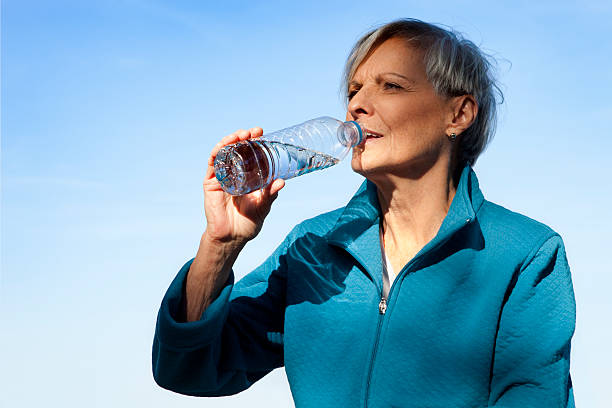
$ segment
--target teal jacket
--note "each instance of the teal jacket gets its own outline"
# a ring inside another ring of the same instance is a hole
[[[382,288],[382,267],[379,240],[380,213],[375,186],[366,180],[347,206],[300,223],[262,265],[235,284],[232,275],[216,300],[205,311],[198,322],[181,322],[180,314],[185,278],[191,262],[182,268],[165,295],[159,311],[153,347],[153,374],[159,386],[184,394],[199,396],[220,396],[238,393],[277,367],[284,366],[296,407],[565,407],[574,405],[569,368],[571,339],[575,326],[575,304],[570,273],[561,237],[548,227],[483,199],[474,171],[468,166],[463,171],[454,200],[436,236],[399,272],[390,290],[386,309],[380,307]]]

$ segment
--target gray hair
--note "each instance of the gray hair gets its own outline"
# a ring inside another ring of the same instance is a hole
[[[494,58],[480,50],[474,43],[464,38],[463,35],[451,29],[447,29],[415,19],[400,19],[383,25],[368,32],[357,41],[347,59],[344,71],[342,87],[346,96],[348,91],[348,85],[361,63],[374,52],[376,48],[388,39],[398,37],[406,40],[418,49],[424,52],[424,61],[427,77],[439,95],[450,96],[472,95],[478,105],[478,114],[473,124],[461,134],[458,156],[460,168],[467,164],[473,165],[495,134],[497,103],[503,103],[503,94],[496,81],[495,74],[496,62]]]

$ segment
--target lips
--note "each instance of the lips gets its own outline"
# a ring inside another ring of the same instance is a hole
[[[373,131],[369,129],[365,129],[365,131],[366,139],[379,138],[383,137],[383,135],[379,133]]]

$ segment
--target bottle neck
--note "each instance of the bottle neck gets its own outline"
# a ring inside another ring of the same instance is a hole
[[[352,148],[356,146],[361,143],[365,136],[365,131],[358,122],[354,121],[347,121],[343,123],[343,133],[341,143],[348,147]]]

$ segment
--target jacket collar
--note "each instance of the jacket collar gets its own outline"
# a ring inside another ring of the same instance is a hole
[[[329,243],[346,249],[369,273],[377,281],[381,281],[378,271],[382,262],[379,241],[379,227],[381,212],[378,200],[376,186],[367,179],[362,184],[359,189],[346,206],[335,224],[325,236]],[[484,200],[476,175],[471,167],[467,164],[462,171],[457,190],[447,214],[436,236],[416,255],[415,259],[444,243],[453,235],[465,226],[474,222],[478,211]]]

